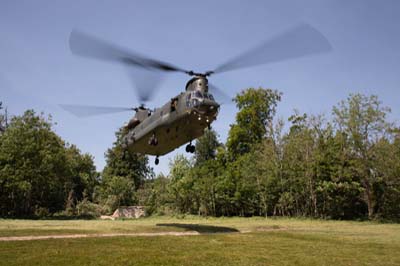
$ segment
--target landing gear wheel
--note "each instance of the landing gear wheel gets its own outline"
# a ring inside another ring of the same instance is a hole
[[[158,165],[159,164],[159,160],[158,155],[155,160],[155,165]]]
[[[191,141],[186,147],[185,149],[187,153],[194,153],[195,151],[195,146],[191,144]]]
[[[195,146],[194,145],[190,145],[190,150],[189,151],[190,153],[194,153],[195,151]]]

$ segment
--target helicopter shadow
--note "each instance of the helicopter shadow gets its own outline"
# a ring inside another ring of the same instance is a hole
[[[173,227],[185,229],[187,231],[195,231],[201,234],[207,234],[226,233],[231,233],[240,232],[240,231],[234,228],[229,227],[217,226],[207,225],[195,224],[191,224],[171,223],[160,223],[155,226]]]

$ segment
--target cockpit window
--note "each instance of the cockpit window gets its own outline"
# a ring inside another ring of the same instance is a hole
[[[195,97],[200,99],[204,97],[203,96],[201,92],[200,91],[196,91],[195,93]]]
[[[198,90],[194,91],[193,91],[187,95],[186,102],[186,106],[190,108],[199,106],[200,105],[205,101],[207,102],[207,100],[215,101],[213,95],[207,92],[203,92]]]
[[[191,94],[191,96],[189,93],[188,100],[190,100],[190,98],[203,99],[209,99],[213,101],[214,101],[214,98],[212,94],[208,93],[207,92],[203,93],[200,91],[196,91]]]

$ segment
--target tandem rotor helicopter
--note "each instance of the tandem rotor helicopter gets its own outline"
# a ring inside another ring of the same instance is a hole
[[[134,108],[104,107],[64,104],[59,106],[79,117],[126,111],[136,111],[134,117],[127,123],[123,143],[124,147],[130,152],[156,156],[155,164],[159,164],[159,157],[168,153],[186,143],[186,152],[194,153],[195,149],[192,141],[203,135],[205,129],[211,127],[212,122],[216,120],[220,106],[219,100],[229,98],[224,92],[209,83],[208,79],[211,75],[238,69],[248,67],[316,54],[329,52],[332,48],[329,42],[318,30],[307,24],[300,24],[251,49],[220,65],[213,70],[199,73],[191,70],[186,70],[168,63],[143,56],[124,48],[112,44],[82,32],[73,30],[69,39],[70,48],[73,54],[82,56],[121,64],[130,67],[142,69],[147,73],[178,72],[191,76],[190,80],[186,82],[185,90],[172,98],[162,106],[153,110],[145,107],[144,102],[148,101],[155,87],[147,85],[136,88],[141,105]]]

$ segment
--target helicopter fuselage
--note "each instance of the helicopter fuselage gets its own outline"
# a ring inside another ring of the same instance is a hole
[[[208,93],[208,82],[206,78],[202,76],[196,76],[187,83],[185,91],[173,98],[160,108],[155,109],[152,113],[149,109],[142,108],[138,110],[135,116],[128,125],[126,133],[124,137],[123,142],[127,149],[131,152],[159,156],[166,154],[186,143],[190,142],[203,135],[205,130],[217,117],[219,106],[212,95]]]

